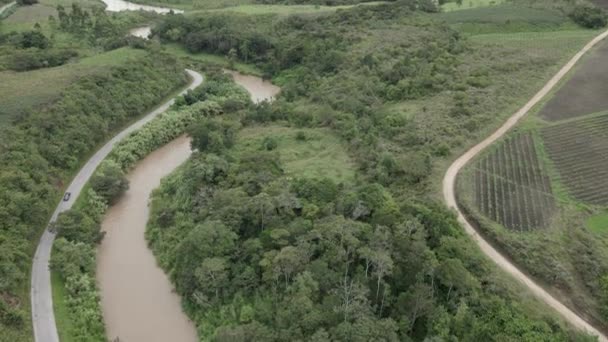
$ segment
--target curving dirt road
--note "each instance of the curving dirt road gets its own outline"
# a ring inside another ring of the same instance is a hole
[[[508,273],[528,287],[533,294],[555,310],[575,327],[598,337],[600,341],[608,342],[608,338],[601,332],[588,323],[550,294],[521,271],[512,263],[488,243],[475,229],[458,207],[455,195],[455,182],[458,172],[472,159],[483,150],[501,137],[517,124],[520,119],[526,115],[531,108],[535,105],[569,72],[582,56],[603,39],[608,36],[608,30],[596,37],[586,45],[544,85],[542,89],[519,110],[514,114],[497,130],[481,142],[473,147],[453,162],[448,169],[443,180],[443,196],[448,207],[456,210],[458,219],[464,227],[466,232],[470,235],[484,253]]]
[[[36,342],[59,342],[53,308],[49,263],[55,234],[46,229],[43,234],[38,245],[33,261],[31,280],[31,303],[34,338]],[[69,200],[60,202],[52,216],[50,222],[54,222],[60,213],[71,208],[82,189],[98,166],[112,150],[114,144],[121,140],[132,132],[138,129],[168,109],[173,104],[174,99],[168,101],[116,135],[102,147],[91,157],[74,178],[66,191],[72,194]],[[180,95],[191,89],[198,87],[203,81],[202,75],[192,70],[186,70],[192,80],[190,84]]]

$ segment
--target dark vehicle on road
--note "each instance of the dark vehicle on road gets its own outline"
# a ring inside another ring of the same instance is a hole
[[[68,201],[70,199],[71,195],[71,193],[69,192],[67,192],[64,194],[63,201]]]

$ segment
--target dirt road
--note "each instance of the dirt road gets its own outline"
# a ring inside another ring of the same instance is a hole
[[[608,338],[550,294],[526,275],[494,248],[477,232],[472,224],[468,221],[458,207],[455,195],[455,182],[458,172],[472,159],[479,153],[497,140],[510,130],[535,105],[554,88],[565,75],[569,72],[582,56],[603,39],[608,36],[608,30],[595,38],[585,46],[545,84],[543,88],[518,111],[511,116],[501,127],[484,140],[470,149],[451,164],[446,173],[443,180],[443,196],[448,207],[456,210],[459,220],[467,232],[473,239],[484,253],[504,270],[529,288],[534,295],[555,310],[574,326],[598,337],[600,341],[608,342]]]

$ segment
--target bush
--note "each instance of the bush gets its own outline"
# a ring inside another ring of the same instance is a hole
[[[276,139],[272,137],[268,136],[264,138],[262,144],[262,149],[269,151],[276,149],[278,147],[278,143]]]
[[[25,71],[58,66],[65,64],[69,59],[78,55],[78,53],[74,50],[69,49],[63,50],[41,50],[34,48],[35,49],[18,50],[6,57],[7,61],[5,62],[7,68],[16,71]]]
[[[21,6],[33,5],[38,3],[38,0],[17,0],[17,4],[19,4]]]
[[[57,220],[53,223],[53,227],[57,232],[59,237],[65,238],[67,240],[73,242],[82,242],[91,244],[101,241],[102,235],[99,230],[100,228],[99,224],[93,219],[81,211],[76,209],[71,209],[60,214]]]
[[[128,181],[125,176],[119,164],[111,160],[105,160],[100,166],[99,171],[92,176],[90,182],[91,186],[96,193],[106,200],[106,202],[110,204],[117,200],[129,187]]]
[[[600,28],[606,26],[607,22],[607,17],[605,11],[599,8],[583,5],[578,5],[570,14],[570,18],[575,22],[581,26],[588,28],[595,29]]]

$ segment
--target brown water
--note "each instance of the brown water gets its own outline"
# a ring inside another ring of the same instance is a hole
[[[155,258],[149,249],[144,235],[149,213],[148,202],[152,191],[159,186],[161,179],[187,160],[191,153],[188,137],[182,136],[152,153],[137,164],[127,177],[130,182],[130,188],[115,205],[109,209],[102,223],[102,229],[106,234],[99,248],[98,254],[97,277],[100,288],[103,313],[108,337],[112,340],[119,336],[121,342],[188,342],[197,340],[195,326],[182,311],[179,296],[173,292],[173,287],[168,278],[157,264]],[[247,76],[231,71],[235,81],[249,91],[253,101],[271,100],[281,89],[254,76]]]
[[[262,79],[262,78],[254,76],[242,74],[236,71],[227,70],[224,72],[231,74],[235,82],[245,88],[250,94],[253,102],[258,103],[264,100],[272,101],[276,95],[280,92],[280,88],[274,85],[270,82]]]
[[[182,136],[152,153],[139,163],[129,174],[130,188],[118,202],[109,209],[102,223],[102,229],[106,234],[99,249],[98,258],[97,277],[101,292],[103,313],[108,336],[111,340],[117,337],[126,342],[137,342],[198,341],[194,325],[182,311],[179,296],[173,292],[173,287],[162,269],[157,266],[155,258],[148,248],[144,235],[149,213],[148,200],[153,189],[158,187],[162,178],[170,173],[190,156],[191,151],[188,137]]]

